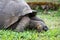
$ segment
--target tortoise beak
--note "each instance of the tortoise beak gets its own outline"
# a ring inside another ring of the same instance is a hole
[[[46,27],[45,25],[43,28],[44,31],[47,31],[48,29],[47,25]]]

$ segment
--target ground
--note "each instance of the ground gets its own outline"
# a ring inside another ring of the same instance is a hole
[[[41,14],[41,12],[38,12],[37,16],[45,21],[46,24],[49,28],[50,29],[46,32],[41,32],[39,33],[35,31],[37,30],[29,30],[22,32],[18,32],[20,33],[9,30],[0,30],[0,40],[60,40],[60,11],[52,11],[47,13],[50,13],[48,14]]]

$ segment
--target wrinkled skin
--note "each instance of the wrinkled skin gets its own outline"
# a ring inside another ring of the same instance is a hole
[[[35,16],[38,14],[35,12],[32,13],[34,14],[29,14],[30,20],[31,18],[30,23],[28,28],[31,29],[35,29],[33,28],[37,29],[38,32],[40,32],[44,30],[45,32],[46,30],[47,32],[48,28],[44,21],[41,19]]]
[[[18,20],[20,17],[30,13],[32,13],[32,11],[28,4],[23,0],[0,0],[0,29],[3,28],[7,28],[13,24],[17,21],[18,21]]]
[[[29,25],[30,19],[28,16],[24,16],[18,24],[15,30],[16,31],[20,32],[24,31],[25,27]]]
[[[42,19],[35,17],[33,17],[30,21],[29,27],[26,27],[30,29],[35,29],[39,32],[44,31],[42,30],[47,31],[48,29],[48,28],[44,21]]]
[[[44,25],[46,24],[41,21],[31,20],[30,27],[32,27],[36,29],[37,29],[38,32],[40,32],[44,30],[45,31],[49,30],[48,29],[46,25]]]

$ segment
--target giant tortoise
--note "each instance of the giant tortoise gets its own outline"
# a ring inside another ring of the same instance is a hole
[[[29,6],[24,0],[0,0],[0,29],[4,28],[5,29],[9,28],[10,26],[13,27],[13,26],[15,27],[16,26],[16,31],[23,31],[24,30],[24,27],[28,25],[31,19],[35,19],[31,17],[35,17],[36,16],[36,11],[32,10]],[[17,23],[17,26],[16,26]],[[38,19],[37,19],[38,20]],[[14,25],[15,25],[15,26]]]

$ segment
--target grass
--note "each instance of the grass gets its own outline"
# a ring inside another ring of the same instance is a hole
[[[49,28],[50,29],[46,32],[41,32],[39,33],[35,31],[37,30],[29,30],[22,32],[16,32],[9,30],[0,30],[0,40],[60,40],[60,12],[58,11],[54,12],[56,11],[53,12],[52,10],[51,14],[46,14],[48,15],[44,14],[40,14],[42,13],[40,11],[37,16],[45,21],[46,24]],[[53,15],[52,16],[52,14],[53,14]]]

